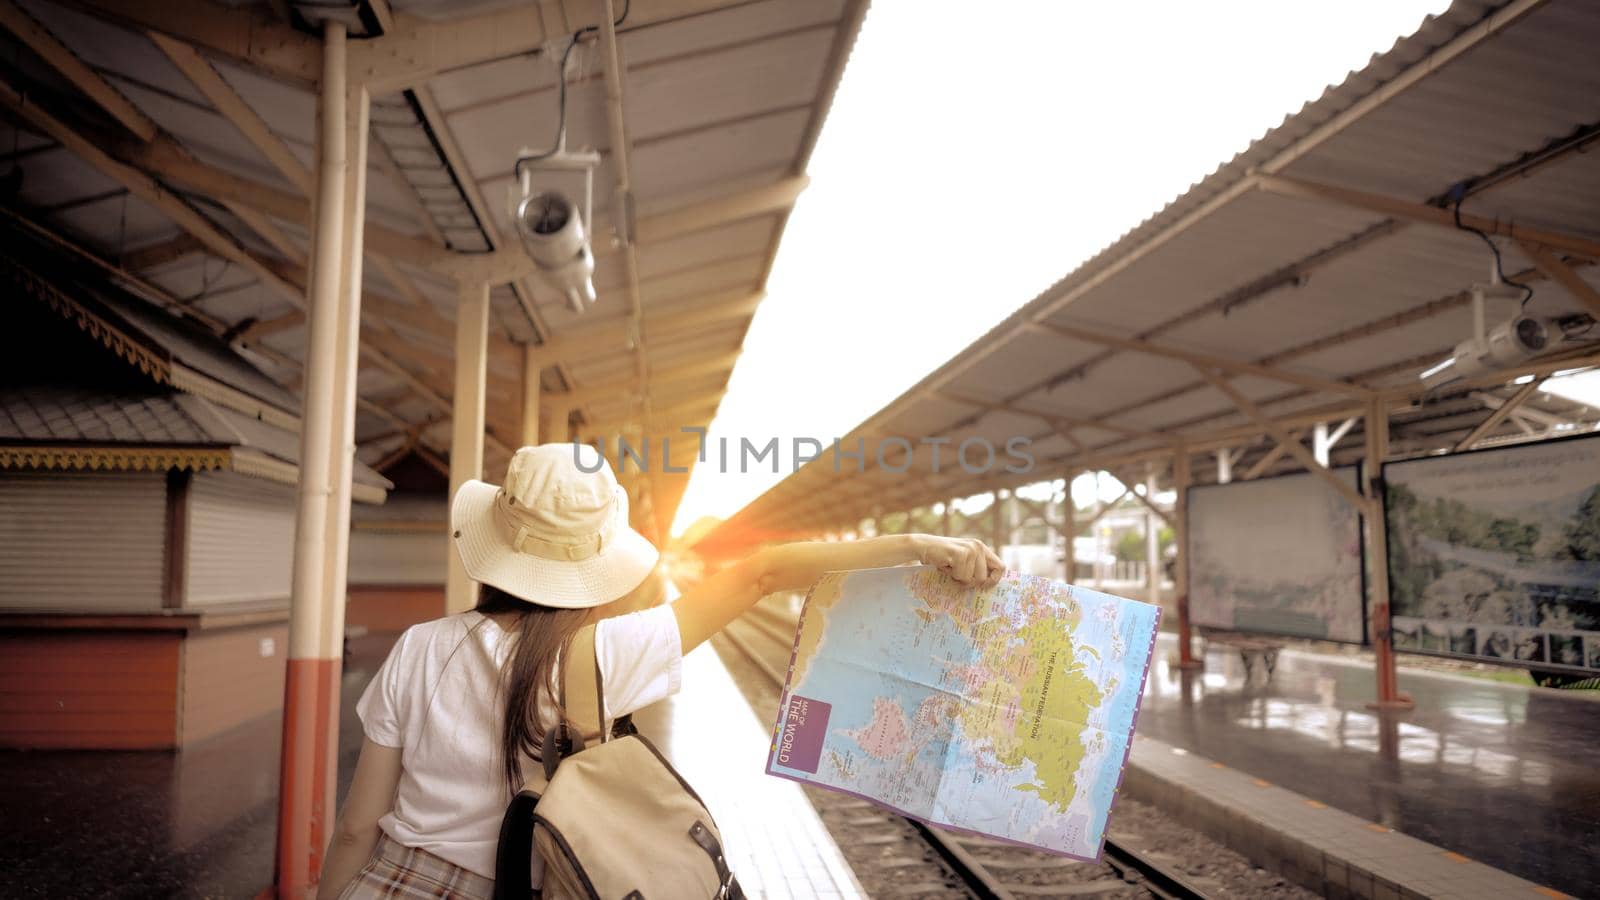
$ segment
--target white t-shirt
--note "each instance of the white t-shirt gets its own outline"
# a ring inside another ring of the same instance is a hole
[[[473,872],[493,878],[498,833],[509,797],[498,750],[504,722],[504,699],[499,690],[501,668],[515,642],[490,619],[474,611],[415,625],[403,633],[355,707],[367,737],[381,745],[402,748],[402,771],[393,810],[379,821],[384,832],[404,846],[421,848]],[[680,632],[671,607],[662,606],[601,621],[596,627],[596,649],[603,677],[607,718],[619,717],[674,694],[680,687],[682,653]],[[554,709],[546,709],[545,724],[555,721]],[[530,761],[524,760],[524,772],[531,774]]]

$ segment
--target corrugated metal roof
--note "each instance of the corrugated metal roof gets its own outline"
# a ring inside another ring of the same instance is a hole
[[[803,173],[865,8],[865,0],[677,0],[635,5],[617,32],[625,74],[633,195],[641,218],[736,194]],[[504,12],[534,17],[557,38],[538,46],[501,33],[490,43],[516,49],[449,68],[373,97],[367,220],[398,234],[465,251],[504,247],[511,238],[505,198],[519,147],[543,147],[555,134],[555,57],[564,48],[565,9],[544,4],[397,2],[392,26],[400,31],[431,22],[451,27]],[[192,158],[211,171],[295,199],[300,191],[144,30],[184,37],[193,21],[216,15],[251,23],[258,58],[237,46],[201,45],[204,62],[303,167],[314,162],[316,39],[289,27],[264,3],[139,8],[95,0],[67,8],[42,0],[18,0],[21,8]],[[108,259],[162,245],[180,234],[175,223],[91,165],[7,122],[0,142],[28,148],[20,197],[39,220]],[[785,215],[766,211],[742,221],[637,243],[641,304],[646,313],[762,286],[776,250]],[[455,286],[414,259],[396,258],[394,270],[366,264],[368,324],[392,340],[383,352],[441,396],[449,397],[453,379],[425,362],[451,353]],[[534,277],[494,289],[491,304],[498,353],[491,355],[491,392],[516,391],[521,374],[505,354],[517,344],[547,342],[627,310],[619,255],[602,253],[596,279],[601,305],[581,318],[568,312],[561,297]],[[149,287],[188,307],[224,332],[290,315],[290,300],[243,269],[200,251],[139,274]],[[6,81],[117,155],[140,149],[123,127],[11,34],[0,32]],[[432,425],[449,413],[389,374],[365,366],[358,385],[368,401],[357,421],[364,457],[375,461],[417,426],[436,448],[448,432]],[[606,158],[595,178],[595,209],[610,216],[613,179],[599,55],[587,46],[577,49],[569,99],[568,146],[598,148]],[[187,181],[156,174],[256,256],[279,266],[306,252],[305,219],[270,214],[275,239]],[[737,350],[748,316],[658,346],[646,335],[647,363]],[[633,351],[621,340],[603,353],[546,370],[545,385],[554,394],[632,367]],[[304,343],[303,328],[292,327],[259,336],[254,345],[276,381],[294,388]],[[664,533],[686,478],[657,485],[656,516]],[[517,397],[491,408],[491,434],[511,440]],[[586,420],[638,412],[613,406],[583,409]],[[504,462],[490,452],[490,474]],[[199,26],[187,37],[205,45]]]
[[[1041,294],[854,430],[848,439],[889,435],[968,437],[1030,436],[1046,468],[1029,476],[935,477],[926,453],[909,477],[834,472],[831,456],[808,465],[760,497],[706,538],[728,545],[794,530],[851,525],[872,514],[1060,474],[1079,464],[1206,439],[1227,429],[1256,427],[1186,361],[1048,332],[1049,325],[1094,329],[1112,336],[1374,388],[1416,385],[1416,373],[1470,335],[1467,288],[1488,277],[1490,254],[1474,234],[1408,221],[1360,204],[1279,193],[1257,176],[1271,175],[1437,206],[1454,183],[1470,185],[1463,210],[1594,241],[1600,238],[1600,168],[1592,154],[1600,129],[1600,7],[1577,0],[1495,3],[1461,0],[1291,116],[1160,211]],[[1274,416],[1330,408],[1339,395],[1242,373],[1230,381]],[[1552,318],[1583,312],[1586,304],[1534,271],[1532,313]],[[1508,274],[1533,265],[1512,242],[1501,240]],[[1413,419],[1428,415],[1404,411],[1395,415],[1396,433],[1421,434]],[[1579,256],[1568,261],[1588,284],[1600,285],[1596,268]],[[1592,419],[1594,411],[1564,405],[1563,413]],[[1260,442],[1260,428],[1234,442]],[[1429,403],[1461,401],[1449,391]],[[1457,434],[1473,426],[1453,419]],[[1344,445],[1360,447],[1358,431]]]

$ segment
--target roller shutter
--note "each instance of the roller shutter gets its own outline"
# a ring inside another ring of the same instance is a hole
[[[238,602],[285,599],[290,595],[296,499],[292,487],[233,473],[207,472],[196,475],[190,485],[186,606],[194,607]]]
[[[0,607],[75,610],[141,610],[162,607],[163,553],[166,485],[161,473],[17,473],[0,473]]]

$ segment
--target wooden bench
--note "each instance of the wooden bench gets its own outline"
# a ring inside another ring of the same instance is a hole
[[[1245,668],[1246,680],[1252,678],[1256,669],[1256,664],[1260,663],[1266,678],[1270,679],[1274,671],[1278,653],[1285,646],[1281,641],[1229,632],[1207,632],[1203,635],[1208,644],[1215,643],[1237,651]]]

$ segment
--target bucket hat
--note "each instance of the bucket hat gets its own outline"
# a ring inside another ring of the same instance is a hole
[[[472,479],[460,486],[451,505],[452,541],[469,577],[531,602],[552,607],[579,608],[598,606],[623,597],[644,581],[659,560],[658,550],[629,525],[628,498],[602,454],[587,444],[554,443],[520,448],[511,459],[503,487]]]

